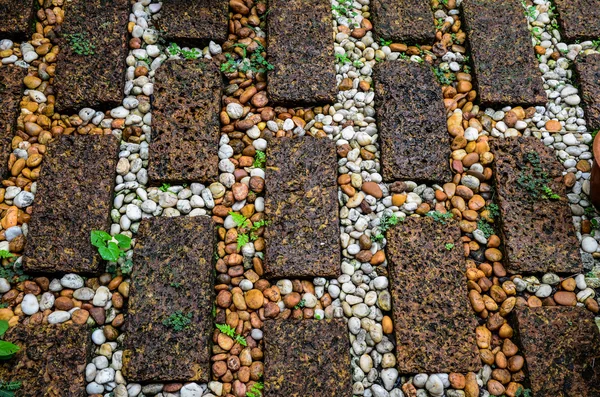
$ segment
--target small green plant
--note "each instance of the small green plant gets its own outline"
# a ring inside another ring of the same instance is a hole
[[[453,249],[455,245],[452,243],[446,243],[445,246],[446,250],[450,251],[451,250]]]
[[[250,228],[249,233],[238,233],[237,243],[239,249],[249,242],[257,240],[259,236],[257,234],[259,228],[269,225],[269,221],[263,219],[253,223],[248,219],[244,215],[233,212],[228,212],[232,217],[232,219],[238,228]]]
[[[408,60],[410,59],[406,53],[400,53],[399,58],[403,60]]]
[[[372,241],[378,242],[382,241],[384,237],[384,233],[391,227],[396,225],[403,220],[403,219],[394,214],[389,215],[384,213],[381,219],[379,227],[379,232],[371,237]]]
[[[597,40],[593,40],[592,43],[593,47],[596,48],[600,47],[600,39],[595,39]]]
[[[342,54],[338,54],[336,53],[335,55],[337,62],[343,65],[344,64],[349,63],[351,62],[350,58],[345,54],[347,53]]]
[[[220,69],[222,72],[227,73],[232,73],[236,71],[237,71],[237,63],[234,57],[231,53],[225,53],[225,55],[226,61],[221,64]]]
[[[170,187],[171,189],[171,184],[165,183],[163,183],[159,189],[160,190],[163,192],[167,192]]]
[[[315,314],[315,319],[320,320],[322,319],[322,316],[320,314],[316,313]]]
[[[517,185],[522,189],[529,193],[530,198],[533,200],[542,199],[559,200],[560,196],[552,191],[552,190],[548,185],[550,182],[550,177],[541,169],[541,162],[538,152],[532,151],[527,153],[522,164],[518,165],[520,172],[517,181]]]
[[[65,34],[64,36],[67,40],[73,52],[79,55],[84,55],[86,56],[94,54],[95,46],[92,44],[84,33],[75,33],[71,34]]]
[[[13,357],[20,349],[17,345],[13,344],[13,343],[2,340],[0,340],[0,360],[7,360]],[[5,334],[9,327],[8,321],[4,320],[0,320],[0,338]]]
[[[103,259],[112,262],[117,262],[120,257],[126,259],[121,267],[122,274],[130,274],[134,263],[129,259],[126,258],[126,251],[131,248],[131,238],[122,234],[118,234],[114,236],[100,230],[93,230],[90,236],[92,245],[98,248],[98,252]]]
[[[383,47],[384,46],[390,46],[388,45],[392,44],[392,41],[390,40],[386,40],[382,38],[379,38],[380,45]]]
[[[470,66],[466,65],[463,65],[463,72],[469,74],[471,73],[471,69]]]
[[[0,397],[14,397],[15,393],[14,392],[22,388],[22,383],[18,381],[9,381],[11,382],[0,381]]]
[[[5,258],[11,261],[5,266],[0,264],[0,277],[9,280],[9,282],[21,282],[29,279],[30,277],[23,273],[22,266],[22,262],[18,261],[10,260],[10,258],[16,257],[8,251],[2,250],[0,253],[0,257]]]
[[[256,151],[254,159],[253,166],[255,168],[260,168],[264,169],[265,168],[266,160],[266,156],[265,152],[261,151]]]
[[[168,318],[164,319],[162,323],[166,326],[173,329],[174,331],[178,332],[188,328],[192,321],[193,313],[184,314],[180,309],[171,314]]]
[[[180,55],[186,59],[190,60],[199,58],[201,54],[200,53],[197,48],[192,48],[191,50],[187,50],[183,49],[178,45],[175,43],[171,43],[167,49],[170,55],[175,56]]]
[[[294,309],[300,309],[305,307],[306,303],[305,299],[302,299],[298,304],[294,306]]]
[[[490,224],[485,221],[480,219],[477,223],[477,228],[482,232],[486,238],[488,238],[495,233],[493,228]]]
[[[362,62],[359,60],[354,60],[356,61],[352,61],[354,62],[352,63],[355,68],[362,68],[364,66],[363,62]]]
[[[332,10],[336,15],[338,17],[344,17],[351,18],[357,15],[357,13],[353,10],[352,3],[353,5],[353,0],[339,0],[337,1],[338,5],[332,5]]]
[[[11,258],[15,256],[15,255],[11,253],[7,250],[0,250],[0,258],[4,259],[9,258]]]
[[[592,140],[595,139],[596,136],[600,130],[600,129],[596,129],[598,130],[595,130],[591,132]]]
[[[525,11],[525,15],[530,19],[535,20],[536,16],[536,7],[534,6],[528,6],[524,0],[521,1],[522,5]]]
[[[444,225],[446,224],[446,220],[453,218],[453,214],[450,212],[442,213],[438,211],[431,211],[433,212],[429,212],[425,215],[431,217],[434,221],[438,222]]]
[[[555,200],[560,200],[560,196],[552,191],[552,190],[549,186],[545,185],[542,189],[543,189],[543,193],[542,198],[546,199]]]
[[[515,395],[515,397],[532,397],[533,395],[531,390],[529,389],[524,389],[521,387],[519,387]]]
[[[246,392],[246,397],[261,397],[264,386],[263,382],[255,382],[250,390]]]
[[[172,282],[171,281],[170,286],[175,288],[179,288],[183,285],[182,284],[181,282]]]
[[[453,83],[452,82],[456,81],[456,77],[454,73],[446,71],[446,72],[442,71],[439,67],[437,67],[433,69],[433,71],[435,76],[440,83],[440,84],[445,85],[450,85]]]
[[[486,208],[488,212],[490,217],[493,219],[497,218],[500,214],[498,205],[493,203],[488,205],[487,204]]]
[[[222,333],[230,337],[236,341],[238,343],[243,346],[247,346],[247,342],[245,338],[242,336],[236,333],[235,329],[230,326],[231,325],[225,324],[216,324],[217,329]]]

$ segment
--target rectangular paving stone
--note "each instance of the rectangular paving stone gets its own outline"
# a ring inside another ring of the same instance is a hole
[[[413,44],[432,44],[435,38],[435,34],[434,15],[429,1],[417,0],[374,0],[371,4],[373,19],[373,23],[375,34],[379,37],[397,42]]]
[[[128,0],[94,0],[88,1],[76,0],[65,4],[65,18],[62,25],[59,44],[61,50],[58,54],[55,80],[56,98],[56,110],[61,113],[73,112],[77,113],[81,108],[88,107],[98,110],[108,110],[120,105],[124,96],[126,59],[128,52],[128,32],[127,28],[130,6]]]
[[[600,19],[600,0],[555,0],[554,3],[558,12],[558,20],[561,27],[561,35],[563,39],[570,43],[575,41],[594,40],[600,38],[600,25],[598,22]]]
[[[0,361],[0,380],[7,382],[13,381],[22,383],[21,388],[15,392],[15,397],[39,397],[44,396],[83,397],[87,396],[86,389],[85,368],[91,356],[92,346],[91,333],[87,326],[79,326],[72,324],[66,325],[39,325],[31,326],[19,325],[9,329],[3,339],[15,344],[21,348],[12,359],[5,361]]]
[[[494,178],[500,215],[500,226],[505,255],[505,265],[510,272],[519,273],[545,272],[576,273],[582,270],[579,246],[572,220],[572,215],[566,196],[566,188],[562,180],[562,166],[550,148],[546,147],[540,140],[534,137],[518,137],[492,141],[491,148],[494,155]],[[552,192],[560,196],[560,200],[545,199],[544,186],[550,188]]]
[[[424,182],[441,182],[452,178],[448,163],[450,149],[446,121],[446,112],[444,107],[441,87],[437,82],[430,67],[413,62],[399,61],[392,61],[376,64],[374,71],[374,88],[378,127],[381,138],[381,156],[384,181],[409,180]]]
[[[514,321],[521,352],[525,357],[531,389],[534,397],[595,397],[600,396],[600,340],[600,334],[592,313],[583,308],[575,307],[519,307],[515,312]]]
[[[164,63],[155,75],[153,110],[153,137],[149,150],[148,174],[151,184],[198,182],[212,183],[218,176],[218,144],[220,136],[220,121],[222,78],[217,63],[205,60],[172,60]]]
[[[467,292],[463,249],[460,241],[461,233],[457,221],[451,220],[440,223],[429,217],[409,218],[387,232],[387,257],[390,267],[393,318],[397,343],[396,349],[399,373],[477,372],[481,365],[475,338],[475,329],[478,325],[467,298]]]
[[[21,67],[4,65],[0,69],[0,176],[5,177],[8,173],[7,165],[9,156],[12,151],[11,144],[15,131],[15,126],[19,113],[19,107],[22,96],[23,79],[26,75],[26,70]]]
[[[103,271],[102,261],[95,248],[90,244],[90,233],[94,230],[109,230],[119,145],[118,139],[111,135],[88,135],[86,136],[62,136],[48,146],[48,152],[44,159],[35,197],[28,236],[23,257],[23,266],[26,271],[35,272],[63,272],[98,273]]]
[[[306,396],[321,397],[345,397],[352,394],[350,356],[350,344],[347,327],[344,322],[338,319],[296,321],[290,320],[269,320],[264,323],[264,355],[265,359],[264,382],[264,397],[302,397]]]
[[[306,136],[293,139],[285,138],[272,140],[267,150],[266,174],[265,217],[270,222],[265,231],[266,248],[265,269],[265,276],[269,278],[308,277],[337,277],[340,273],[339,217],[337,199],[337,161],[335,143],[331,140]]]
[[[482,106],[525,105],[541,105],[547,103],[547,97],[543,87],[543,83],[531,41],[531,35],[527,27],[527,23],[522,5],[520,0],[468,0],[463,3],[464,19],[470,46],[476,87]]]
[[[581,55],[575,59],[575,70],[578,77],[585,114],[585,118],[587,123],[588,129],[593,130],[600,129],[600,54],[591,54],[587,55]]]
[[[161,17],[156,20],[158,29],[164,32],[164,37],[166,41],[178,43],[180,45],[207,44],[210,40],[221,43],[227,40],[228,31],[229,1],[225,0],[166,0],[162,2]]]
[[[33,0],[0,0],[0,21],[3,21],[0,25],[0,37],[12,39],[27,39],[30,33],[33,32],[32,26],[32,22],[34,15]]]
[[[212,263],[215,244],[214,223],[209,216],[194,217],[161,217],[141,221],[133,259],[134,264],[124,347],[124,370],[128,380],[137,382],[176,381],[197,381],[206,382],[210,380],[210,349],[213,329],[212,310],[214,300],[213,277],[214,271]],[[183,319],[182,329],[177,329],[168,323],[177,317]]]
[[[334,42],[332,36],[332,21],[331,2],[327,0],[270,0],[267,26],[268,46],[267,52],[268,60],[275,68],[268,73],[268,91],[270,100],[276,104],[295,105],[314,105],[334,102],[337,92],[337,84],[335,74]]]

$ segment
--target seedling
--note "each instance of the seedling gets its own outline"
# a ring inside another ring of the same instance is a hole
[[[0,250],[0,258],[4,258],[3,259],[7,258],[11,258],[15,256],[15,255],[6,250]]]
[[[492,226],[488,223],[485,221],[480,219],[477,223],[477,226],[479,230],[483,232],[484,236],[487,238],[494,234],[494,230]]]
[[[65,34],[64,36],[67,40],[72,51],[77,54],[86,56],[94,54],[95,46],[92,44],[84,33],[74,33],[72,34]]]
[[[379,41],[380,41],[380,45],[383,47],[384,46],[388,46],[393,43],[392,42],[391,40],[386,40],[382,38],[380,38]]]
[[[18,390],[22,387],[22,383],[18,381],[9,381],[11,382],[0,381],[0,397],[14,397],[15,393],[14,392]]]
[[[171,186],[171,185],[167,183],[163,183],[159,189],[160,190],[163,192],[167,192],[168,190]]]
[[[431,217],[434,221],[438,222],[444,225],[446,224],[446,220],[453,218],[453,214],[450,212],[442,213],[438,211],[431,211],[433,212],[429,212],[425,215]]]
[[[339,17],[344,17],[351,18],[357,15],[357,14],[354,10],[353,12],[352,6],[353,0],[338,0],[338,5],[332,5],[332,11]]]
[[[305,307],[306,303],[305,299],[302,299],[298,304],[294,306],[294,309],[300,309]]]
[[[191,50],[187,50],[183,49],[180,47],[175,43],[171,43],[167,50],[170,55],[175,56],[180,55],[184,58],[190,60],[199,58],[201,55],[197,48],[192,48]]]
[[[131,248],[131,238],[122,234],[118,234],[114,236],[100,230],[93,230],[90,236],[92,245],[98,248],[98,252],[103,259],[112,262],[116,262],[121,257],[126,259],[124,264],[121,268],[122,273],[127,274],[131,272],[133,264],[132,261],[127,259],[126,258],[126,251]]]
[[[11,358],[21,349],[16,345],[10,342],[5,341],[0,339],[0,360],[7,360]],[[4,336],[9,327],[8,321],[4,320],[0,320],[0,338]]]
[[[338,54],[336,53],[335,55],[337,62],[343,65],[344,64],[349,63],[351,62],[350,58],[345,54],[347,53],[342,54]]]
[[[269,221],[263,219],[253,223],[243,215],[233,212],[229,212],[234,222],[238,228],[245,228],[250,227],[249,233],[238,233],[237,243],[238,245],[238,250],[246,244],[251,241],[256,241],[258,238],[257,232],[261,227],[268,226]]]
[[[266,154],[262,151],[256,151],[254,160],[253,165],[254,168],[260,168],[264,169],[265,168],[266,158]]]
[[[451,251],[454,247],[455,245],[452,243],[446,243],[445,246],[446,250]]]
[[[171,314],[167,319],[163,320],[162,324],[172,329],[177,332],[178,332],[188,328],[191,322],[193,315],[192,313],[185,314],[179,310]]]
[[[243,346],[247,346],[247,342],[245,338],[242,336],[236,333],[235,329],[230,326],[231,325],[225,324],[216,324],[217,329],[222,333],[230,337],[236,341],[238,343]]]
[[[384,214],[381,219],[379,227],[379,232],[371,237],[372,241],[378,242],[382,241],[384,237],[384,233],[390,228],[400,223],[403,219],[394,214],[390,215]]]
[[[439,82],[443,85],[451,85],[456,79],[456,77],[454,73],[447,71],[443,71],[438,67],[437,67],[433,69],[434,73],[434,74]]]
[[[522,189],[529,193],[532,200],[542,199],[559,200],[560,196],[552,191],[552,190],[548,185],[550,182],[550,177],[542,169],[538,152],[532,151],[526,154],[524,165],[519,166],[520,170],[519,178],[517,180],[517,185]]]
[[[261,397],[264,386],[263,382],[256,382],[249,391],[246,392],[246,397]]]

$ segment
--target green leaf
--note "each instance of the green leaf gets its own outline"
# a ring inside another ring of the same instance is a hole
[[[5,333],[8,330],[9,326],[8,322],[5,320],[0,320],[0,337],[2,337]]]
[[[92,245],[99,248],[104,246],[106,241],[107,241],[111,240],[111,236],[107,233],[101,230],[92,230],[90,236]]]
[[[231,215],[234,222],[238,227],[241,227],[245,225],[247,221],[247,218],[241,214],[239,214],[231,211],[230,210],[229,215]]]
[[[120,250],[117,244],[113,242],[110,242],[107,247],[101,246],[103,247],[99,247],[98,251],[103,259],[110,261],[117,261],[119,257],[120,251]]]
[[[118,234],[113,237],[118,241],[118,246],[122,249],[129,249],[131,246],[131,238],[125,235],[121,234]]]
[[[10,258],[15,256],[15,255],[11,253],[7,250],[0,250],[0,258]]]
[[[0,360],[5,360],[10,358],[16,353],[21,349],[17,346],[9,342],[5,341],[0,341]]]
[[[237,241],[237,248],[239,249],[245,245],[250,241],[250,237],[246,234],[238,234]]]

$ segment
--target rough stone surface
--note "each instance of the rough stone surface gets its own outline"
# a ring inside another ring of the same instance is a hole
[[[151,183],[159,185],[163,183],[212,182],[218,178],[218,145],[220,134],[220,123],[219,118],[222,81],[220,72],[215,62],[204,60],[173,60],[165,62],[157,72],[154,90],[153,115],[153,137],[149,150],[149,161],[148,172]]]
[[[558,12],[558,20],[561,27],[561,37],[568,42],[582,41],[587,40],[594,40],[600,37],[600,24],[596,23],[600,18],[600,0],[555,0],[554,3]]]
[[[465,270],[460,230],[456,221],[450,220],[443,224],[429,217],[407,219],[402,224],[387,231],[387,256],[390,266],[390,282],[397,347],[398,369],[400,373],[476,372],[481,365],[475,338],[475,330],[477,323],[467,298]]]
[[[515,327],[520,347],[526,361],[533,396],[574,397],[593,397],[600,396],[600,368],[597,364],[600,360],[600,334],[592,313],[583,308],[575,307],[523,307],[515,311]]]
[[[330,140],[306,136],[294,139],[285,138],[273,139],[267,150],[266,177],[265,217],[271,222],[266,228],[265,237],[266,241],[265,276],[269,278],[296,277],[338,277],[340,270],[339,222],[336,180],[337,168],[335,143]]]
[[[562,273],[576,273],[582,270],[579,246],[572,220],[572,214],[565,195],[566,188],[562,180],[562,166],[550,148],[545,147],[541,141],[534,137],[519,137],[492,141],[491,148],[495,158],[494,169],[494,177],[500,214],[502,240],[505,245],[506,260],[505,264],[508,270],[515,273],[549,272]],[[560,195],[560,200],[543,199],[542,185],[548,186],[555,194]],[[526,188],[532,178],[540,181],[533,190]]]
[[[34,14],[33,1],[29,0],[0,0],[0,21],[3,21],[0,25],[0,37],[4,38],[21,39],[25,39],[31,31],[31,21]]]
[[[342,320],[304,320],[300,321],[284,320],[269,320],[265,323],[264,330],[265,354],[264,397],[302,397],[306,396],[321,397],[345,397],[352,393],[349,342],[347,327]]]
[[[167,41],[177,42],[181,45],[188,44],[205,44],[212,40],[219,43],[224,42],[227,38],[229,1],[225,0],[167,0],[162,2],[161,14],[161,18],[157,19],[157,25],[160,30],[165,32],[164,36]]]
[[[527,22],[520,0],[507,0],[503,1],[489,0],[466,0],[463,4],[465,25],[471,49],[474,77],[482,105],[497,107],[508,104],[513,105],[539,105],[547,103],[547,97],[543,87],[543,83],[531,41],[531,35],[527,28]]]
[[[600,54],[588,54],[590,55],[580,56],[575,60],[575,70],[578,76],[583,100],[585,108],[585,116],[589,129],[593,130],[600,129]]]
[[[270,100],[278,104],[295,105],[324,104],[333,102],[337,93],[334,50],[334,42],[331,35],[331,4],[329,0],[270,0],[267,28],[268,35],[268,59],[275,69],[268,74],[268,90]]]
[[[85,107],[105,110],[120,106],[124,93],[126,59],[128,52],[128,32],[127,28],[130,6],[128,0],[113,0],[108,3],[104,0],[92,0],[90,1],[73,1],[65,4],[65,17],[61,30],[61,37],[59,41],[60,51],[57,60],[55,81],[56,99],[56,110],[61,113],[76,112]],[[75,53],[80,48],[86,48],[93,52],[87,55]]]
[[[100,256],[90,242],[90,234],[92,230],[109,230],[114,186],[115,173],[119,144],[118,139],[111,135],[88,135],[86,136],[62,136],[49,145],[38,183],[37,193],[34,200],[29,232],[24,254],[24,270],[34,272],[66,272],[97,273],[103,271]]]
[[[377,112],[377,120],[382,142],[381,148],[383,176],[385,181],[410,180],[422,182],[440,182],[450,180],[451,175],[448,163],[450,152],[442,92],[429,66],[407,61],[390,61],[377,64],[374,71],[375,91],[375,100]]]
[[[379,37],[386,39],[404,43],[429,44],[433,43],[435,36],[434,15],[429,2],[420,0],[375,0],[371,2],[375,34]]]
[[[22,97],[22,93],[23,79],[27,73],[25,69],[15,66],[4,66],[0,68],[0,165],[0,174],[3,177],[7,176],[7,168],[8,158],[11,152],[11,143],[14,135],[16,122],[18,115],[19,104]]]
[[[86,384],[84,375],[86,365],[91,355],[92,343],[89,330],[87,326],[68,325],[18,326],[11,328],[3,338],[19,346],[21,350],[11,359],[7,361],[0,361],[0,378],[4,381],[17,381],[22,382],[22,388],[15,392],[15,397],[38,397],[42,396],[81,397],[88,396],[85,390]]]
[[[126,326],[127,332],[124,344],[124,370],[128,379],[135,382],[158,381],[199,381],[206,382],[210,380],[210,350],[213,325],[211,312],[214,298],[212,261],[215,243],[214,224],[210,217],[163,217],[142,221],[134,251],[134,261],[136,265],[133,272],[128,315]],[[163,323],[177,311],[184,316],[191,316],[191,323],[185,328],[178,331]]]

